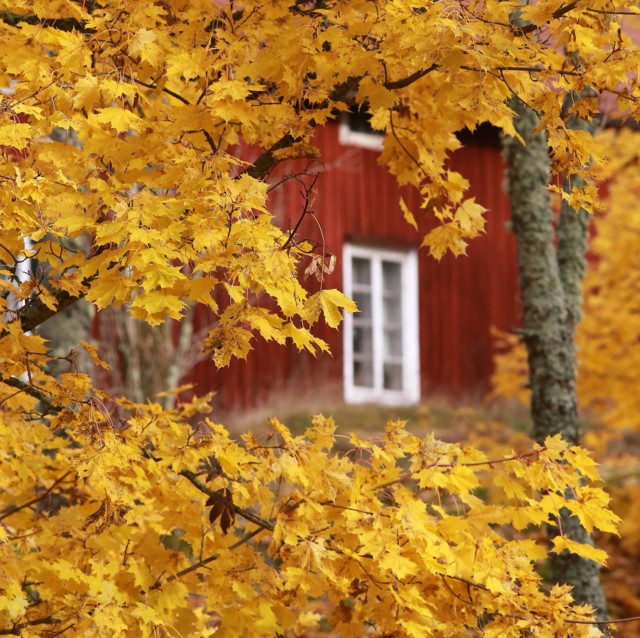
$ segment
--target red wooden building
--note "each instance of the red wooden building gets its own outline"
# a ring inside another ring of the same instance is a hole
[[[216,370],[211,362],[200,363],[192,376],[198,391],[216,390],[216,402],[223,411],[267,403],[281,393],[319,392],[328,387],[349,402],[412,403],[433,393],[460,396],[486,392],[492,368],[491,326],[507,329],[519,323],[514,236],[508,231],[509,203],[503,188],[503,172],[498,135],[490,126],[464,138],[464,147],[453,155],[450,165],[470,181],[470,194],[488,210],[486,234],[470,242],[467,257],[445,256],[439,263],[418,248],[423,237],[405,222],[398,205],[399,191],[395,179],[376,163],[379,138],[345,122],[320,129],[316,142],[323,156],[313,204],[314,215],[306,216],[297,235],[319,243],[338,258],[334,273],[326,278],[324,286],[341,289],[356,300],[362,312],[348,318],[338,331],[318,324],[315,332],[329,343],[333,355],[300,353],[294,348],[258,341],[246,361],[234,361],[228,369]],[[302,205],[299,183],[292,182],[274,190],[273,205],[284,228],[296,225]],[[402,195],[411,209],[419,210],[417,193],[409,190]]]

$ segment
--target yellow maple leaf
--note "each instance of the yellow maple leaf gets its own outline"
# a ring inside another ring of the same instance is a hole
[[[421,246],[428,248],[431,256],[438,260],[442,258],[447,251],[450,251],[457,256],[466,254],[466,243],[462,237],[462,234],[457,224],[450,222],[439,226],[428,233],[423,240]]]
[[[350,299],[340,291],[334,289],[330,290],[323,290],[310,296],[305,303],[305,314],[311,324],[318,320],[321,311],[327,324],[333,328],[337,328],[343,318],[341,309],[351,313],[358,312],[357,305]]]
[[[251,349],[251,341],[253,337],[252,333],[244,328],[236,326],[226,327],[213,328],[202,344],[202,351],[211,353],[214,363],[219,367],[224,367],[228,365],[233,357],[245,359]]]
[[[99,111],[97,115],[93,116],[97,122],[107,124],[119,133],[124,133],[130,130],[139,130],[143,124],[143,120],[134,113],[125,109],[117,107],[105,107]]]
[[[608,556],[606,551],[596,548],[591,543],[578,543],[563,535],[558,535],[552,539],[552,547],[551,551],[558,554],[565,550],[569,552],[589,559],[600,564],[605,564]]]
[[[607,508],[610,501],[610,496],[601,488],[585,486],[581,488],[578,493],[577,499],[573,500],[569,500],[564,504],[570,511],[580,519],[580,521],[587,531],[590,532],[595,528],[605,532],[618,534],[618,528],[621,519]]]
[[[257,619],[255,624],[256,630],[267,632],[268,635],[276,635],[280,628],[280,624],[271,604],[263,600],[259,602],[257,612]]]
[[[163,52],[161,48],[158,44],[158,34],[153,30],[145,28],[140,28],[129,42],[129,52],[134,55],[139,55],[140,59],[154,66],[161,62],[163,56]]]
[[[12,147],[18,150],[26,148],[34,135],[33,129],[29,124],[19,123],[12,123],[10,124],[0,126],[0,145],[8,147]]]
[[[415,575],[419,570],[418,565],[413,561],[399,553],[399,551],[387,551],[382,556],[379,562],[381,568],[390,571],[397,579],[403,579],[408,576]]]
[[[131,305],[131,312],[134,317],[144,319],[149,323],[153,325],[159,325],[167,316],[177,320],[181,318],[185,303],[170,291],[162,290],[152,290],[136,296]]]
[[[418,230],[418,226],[414,215],[409,209],[406,204],[403,198],[400,198],[399,203],[405,220],[416,230]]]
[[[89,356],[93,364],[101,368],[106,370],[110,370],[111,366],[100,358],[98,353],[98,349],[93,345],[84,340],[80,343]]]

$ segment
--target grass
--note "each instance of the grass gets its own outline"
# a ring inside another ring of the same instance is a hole
[[[268,418],[275,416],[296,434],[300,434],[310,425],[312,416],[319,413],[333,417],[340,433],[355,432],[370,434],[381,432],[389,420],[404,420],[408,422],[408,428],[415,432],[435,431],[438,437],[449,441],[463,439],[474,423],[480,421],[486,422],[501,421],[517,431],[530,432],[531,422],[527,407],[512,401],[483,401],[478,399],[454,400],[444,397],[430,397],[418,404],[409,406],[384,406],[373,404],[349,405],[338,399],[342,395],[341,388],[328,387],[309,393],[283,392],[267,404],[254,409],[232,412],[221,416],[220,420],[235,433],[249,430],[260,431],[268,427]]]

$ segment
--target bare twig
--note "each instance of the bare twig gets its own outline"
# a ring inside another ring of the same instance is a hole
[[[133,76],[125,75],[124,77],[129,80],[134,82],[146,88],[154,90],[158,90],[159,88],[156,84],[148,83],[141,80]],[[187,105],[191,104],[188,100],[181,95],[174,91],[165,87],[161,89],[161,91]]]
[[[169,582],[186,575],[206,565],[207,564],[216,560],[220,557],[219,552],[195,563],[189,567],[184,569],[165,580]],[[264,530],[261,526],[257,528],[241,537],[237,542],[228,547],[228,551],[232,551],[236,549]],[[162,585],[158,583],[151,588],[158,588]]]
[[[631,11],[621,10],[603,10],[590,8],[586,8],[585,11],[593,13],[608,15],[624,15],[635,16],[640,17],[640,13]],[[620,622],[619,620],[615,622]]]
[[[420,171],[423,175],[425,179],[429,179],[429,175],[424,169],[417,158],[408,150],[397,134],[396,129],[394,125],[393,118],[393,111],[389,109],[389,114],[390,126],[392,134],[394,138],[398,144],[405,153],[412,161]]]
[[[312,202],[315,185],[319,177],[320,173],[316,173],[313,177],[311,182],[308,186],[298,175],[294,178],[301,183],[304,190],[301,194],[304,200],[304,206],[294,227],[289,231],[289,235],[282,247],[281,250],[287,250],[291,245],[295,243],[294,237],[299,229],[302,222],[307,214],[313,213],[310,209]]]
[[[635,616],[631,617],[627,617],[618,619],[606,620],[598,621],[600,620],[590,620],[568,619],[564,619],[564,622],[575,624],[603,625],[608,625],[631,622],[640,621],[640,616]]]
[[[490,467],[497,464],[521,460],[533,456],[538,456],[547,449],[541,446],[541,448],[524,453],[499,459],[489,459],[482,461],[463,463],[452,462],[448,463],[443,463],[435,462],[421,469],[428,469],[439,468],[452,469],[458,466],[463,467],[485,466]],[[375,486],[373,489],[377,491],[414,478],[412,473],[405,473],[396,479],[380,485]]]

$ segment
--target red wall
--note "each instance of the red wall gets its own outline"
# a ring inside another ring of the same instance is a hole
[[[470,195],[488,209],[486,234],[472,241],[466,257],[446,256],[438,263],[422,249],[419,254],[421,377],[423,395],[442,393],[455,396],[486,391],[492,367],[490,329],[492,325],[505,329],[517,325],[519,314],[514,237],[505,228],[509,217],[509,203],[503,188],[503,167],[497,140],[485,135],[472,140],[452,157],[451,168],[463,174],[471,183]],[[376,164],[376,152],[340,145],[335,125],[319,131],[316,141],[322,152],[322,164],[310,168],[323,171],[316,184],[317,195],[313,206],[315,220],[306,218],[300,228],[299,237],[324,242],[327,251],[339,257],[335,272],[325,280],[325,287],[342,287],[341,262],[342,245],[345,239],[365,240],[383,245],[401,244],[419,246],[422,236],[404,221],[398,205],[399,191],[393,177]],[[258,341],[246,361],[237,361],[217,372],[212,363],[199,364],[193,377],[199,393],[212,389],[217,390],[216,402],[222,410],[262,404],[284,387],[306,391],[332,379],[338,383],[342,375],[342,333],[318,324],[315,332],[330,344],[333,355],[320,354],[315,358],[294,348]],[[290,181],[286,186],[274,190],[272,203],[284,228],[295,226],[302,206],[299,185]],[[405,189],[402,194],[410,208],[419,214],[419,200],[416,191]],[[291,164],[280,168],[280,176],[296,168]],[[199,324],[207,321],[200,315]]]

